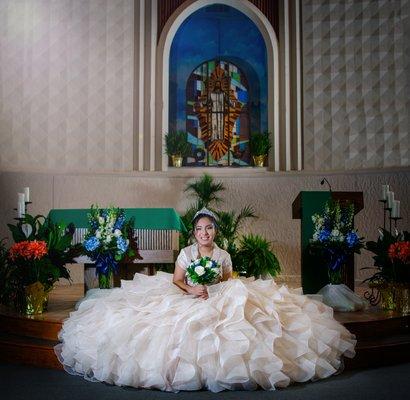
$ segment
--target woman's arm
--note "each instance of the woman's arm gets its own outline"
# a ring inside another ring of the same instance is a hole
[[[207,299],[208,297],[206,286],[202,285],[192,286],[187,285],[185,282],[185,270],[182,268],[176,263],[173,278],[173,283],[186,293],[198,296],[202,298]]]
[[[226,252],[227,256],[226,258],[223,262],[222,267],[223,274],[222,275],[222,281],[226,281],[231,278],[232,278],[232,270],[233,270],[231,256],[227,253]]]

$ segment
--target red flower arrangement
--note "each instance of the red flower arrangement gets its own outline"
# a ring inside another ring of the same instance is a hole
[[[409,264],[410,262],[410,241],[398,241],[400,242],[392,243],[389,248],[388,253],[389,257],[392,261],[397,260],[398,260],[405,264]]]
[[[32,241],[23,241],[15,243],[10,249],[9,253],[11,260],[15,261],[19,257],[29,260],[40,259],[47,254],[48,251],[46,241],[41,241],[34,240]]]

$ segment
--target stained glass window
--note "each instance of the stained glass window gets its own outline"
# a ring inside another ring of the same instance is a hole
[[[238,67],[231,63],[223,61],[211,60],[202,64],[193,71],[189,77],[186,88],[186,129],[188,133],[188,139],[193,149],[192,155],[186,158],[185,166],[250,166],[250,157],[248,145],[249,135],[248,83],[245,76]]]

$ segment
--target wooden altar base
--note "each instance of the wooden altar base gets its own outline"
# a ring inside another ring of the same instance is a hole
[[[78,299],[83,297],[84,289],[82,284],[57,287],[51,292],[48,311],[43,314],[29,317],[20,315],[4,308],[0,308],[0,361],[5,362],[17,363],[49,368],[62,369],[54,353],[53,347],[58,343],[58,333],[62,325],[62,321],[68,317]],[[410,361],[410,315],[402,315],[392,312],[386,312],[375,308],[363,312],[341,313],[335,312],[335,318],[346,326],[357,337],[358,343],[356,348],[357,354],[354,359],[345,359],[346,369],[365,368]]]

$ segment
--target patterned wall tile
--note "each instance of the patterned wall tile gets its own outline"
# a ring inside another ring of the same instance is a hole
[[[410,0],[346,0],[304,0],[302,4],[303,32],[304,124],[304,169],[345,169],[410,165],[410,133],[410,99],[409,95],[410,67],[408,52],[409,32]]]
[[[0,166],[27,168],[58,168],[74,170],[132,170],[132,127],[133,63],[133,0],[70,0],[64,1],[40,0],[1,0],[0,8]]]

